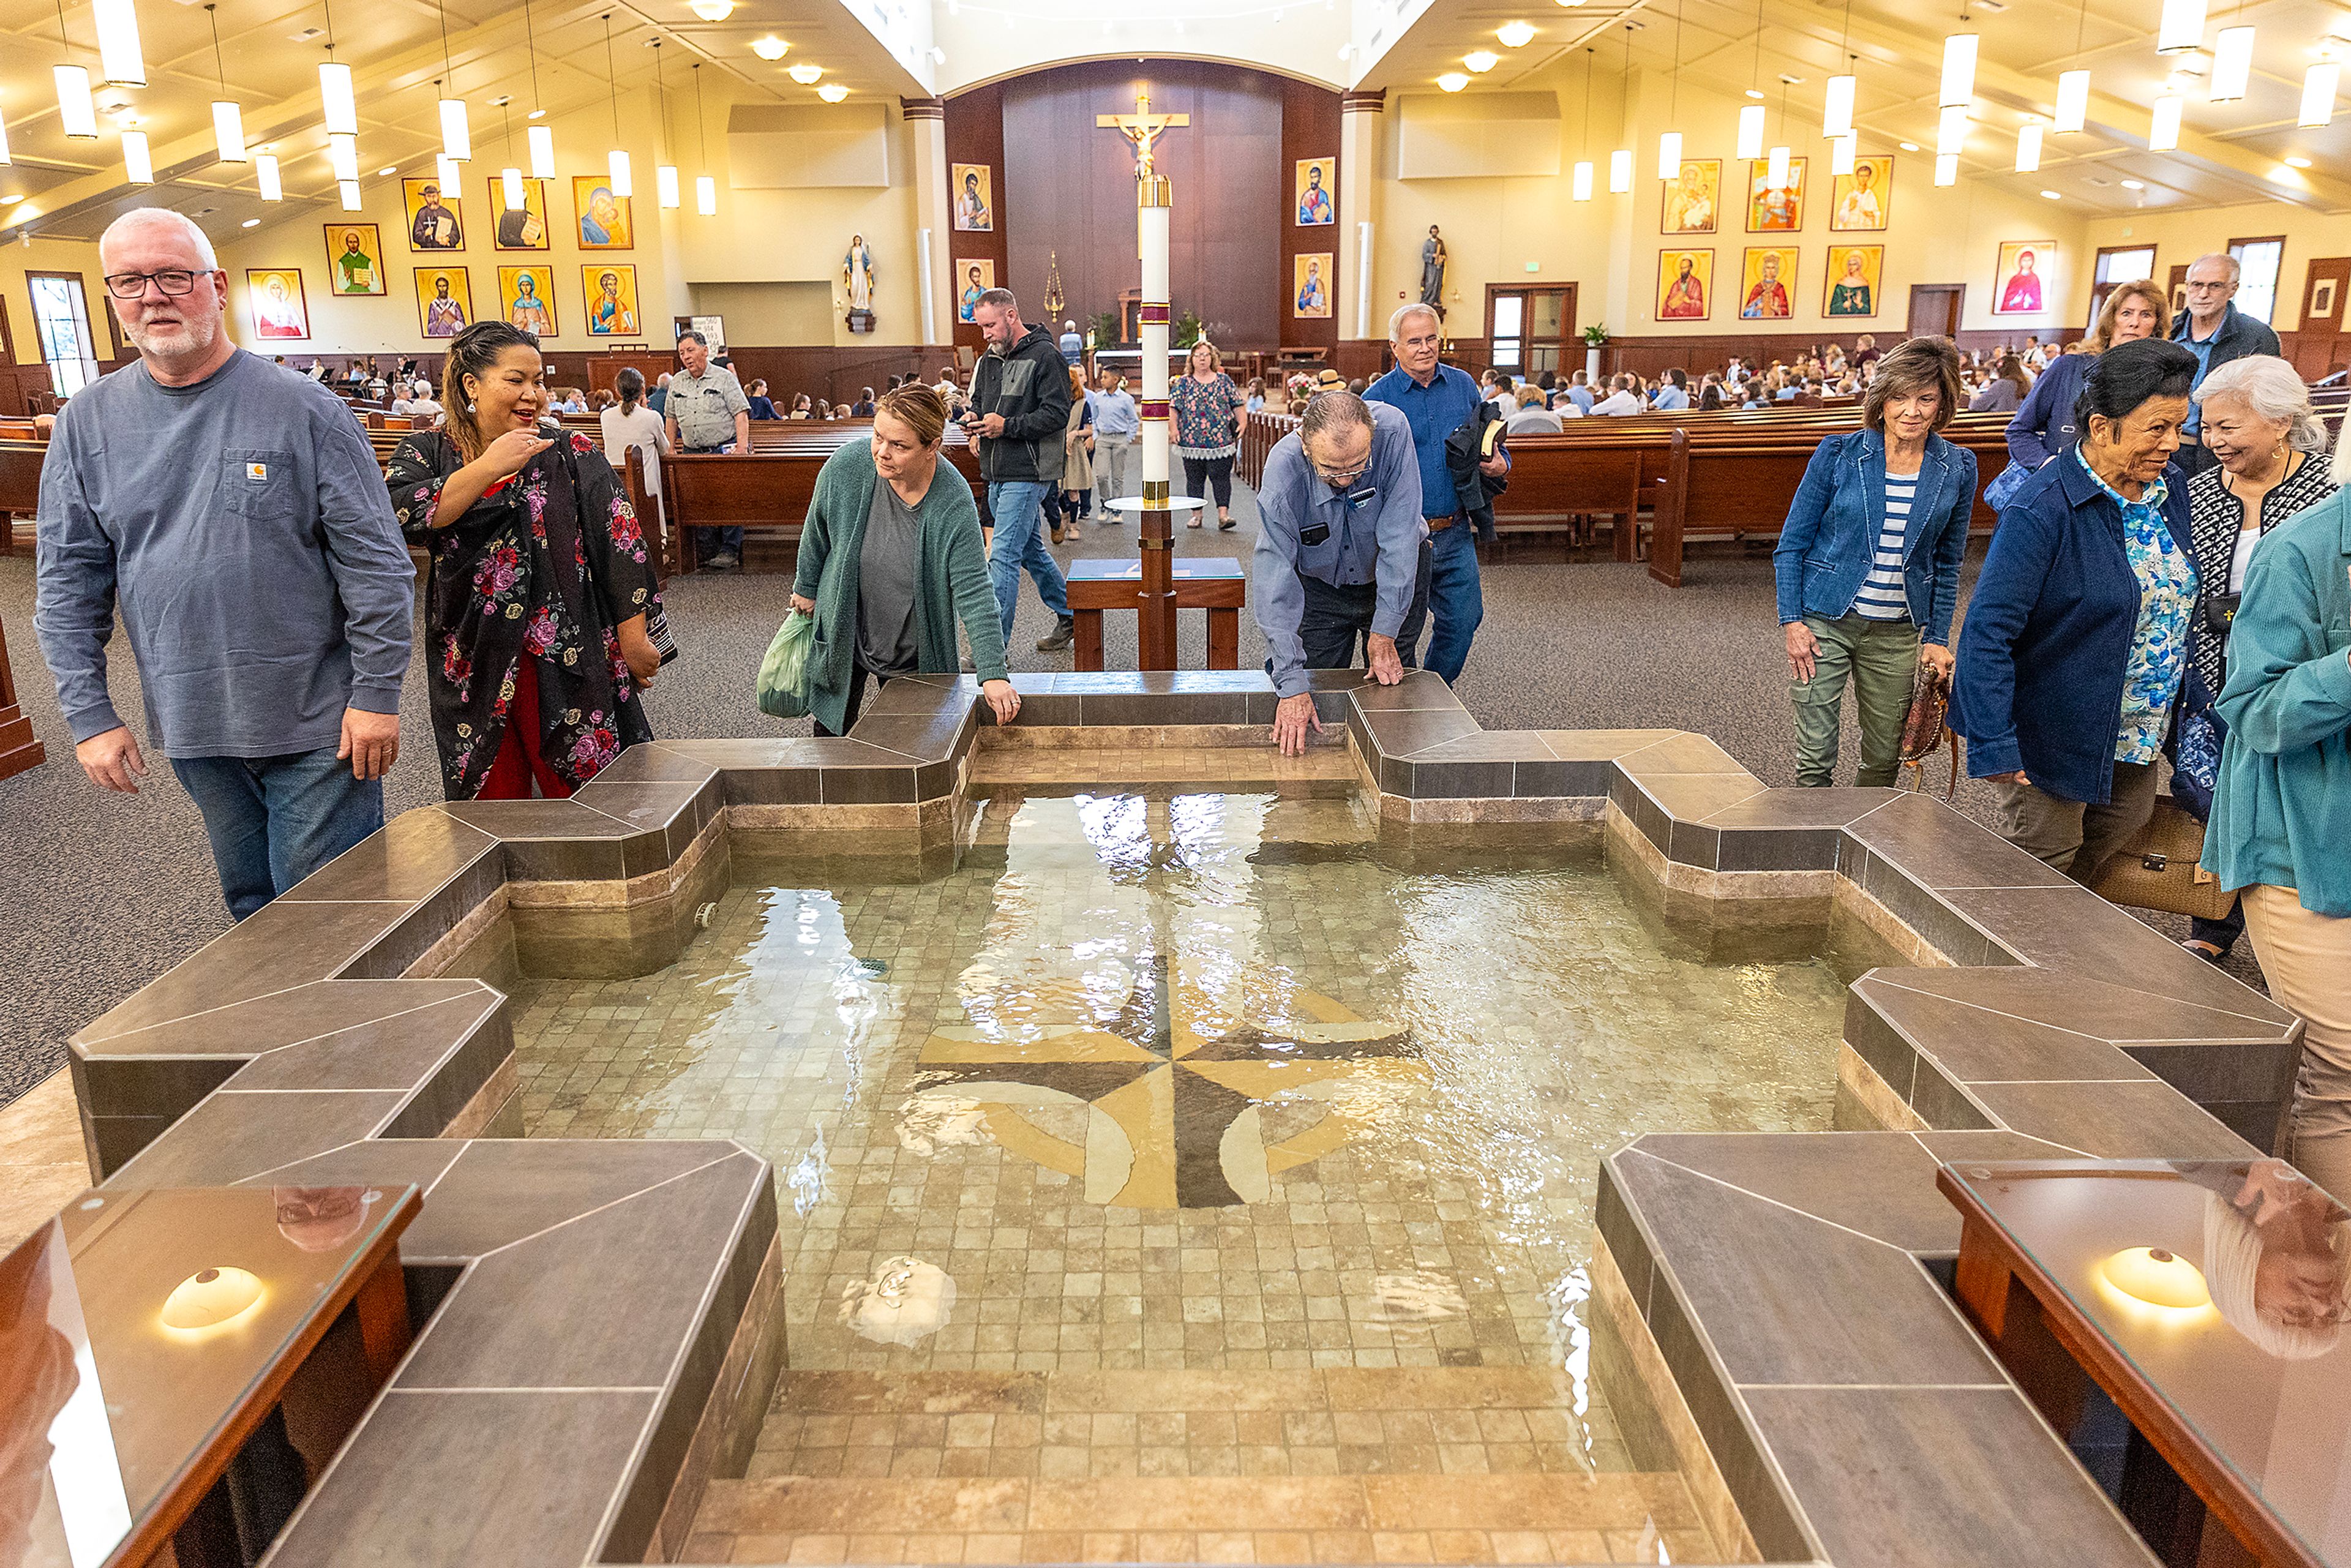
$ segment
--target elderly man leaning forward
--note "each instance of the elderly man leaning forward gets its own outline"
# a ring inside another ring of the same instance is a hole
[[[74,396],[60,416],[43,466],[38,508],[37,630],[84,769],[100,789],[135,794],[146,763],[109,698],[106,652],[118,604],[138,664],[151,737],[202,810],[230,915],[240,921],[383,825],[381,779],[398,754],[398,705],[409,654],[414,576],[368,441],[346,405],[319,384],[235,347],[224,327],[228,282],[204,232],[180,213],[149,207],[116,219],[99,244],[105,283],[140,360]]]
[[[1252,566],[1252,607],[1271,653],[1267,664],[1279,697],[1273,736],[1284,755],[1301,755],[1311,732],[1321,733],[1307,671],[1352,667],[1359,638],[1373,678],[1384,685],[1400,682],[1405,666],[1396,639],[1413,605],[1426,533],[1419,464],[1409,423],[1402,412],[1340,390],[1320,393],[1308,403],[1298,429],[1275,444],[1267,459],[1259,492],[1260,530]]]

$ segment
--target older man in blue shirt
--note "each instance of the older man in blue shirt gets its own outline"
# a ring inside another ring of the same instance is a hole
[[[1308,683],[1308,670],[1352,667],[1359,636],[1373,679],[1385,685],[1400,682],[1405,667],[1395,641],[1412,602],[1425,528],[1419,465],[1410,427],[1401,413],[1339,390],[1311,399],[1297,430],[1275,444],[1267,459],[1259,490],[1260,530],[1254,555],[1252,604],[1270,653],[1268,665],[1279,697],[1273,735],[1284,755],[1301,755],[1310,733],[1322,731]]]
[[[1393,406],[1405,413],[1415,444],[1427,536],[1428,606],[1435,623],[1425,667],[1451,683],[1458,678],[1483,612],[1473,528],[1461,505],[1448,463],[1447,438],[1466,423],[1481,402],[1478,385],[1465,371],[1441,364],[1442,324],[1435,309],[1423,303],[1400,308],[1391,320],[1391,344],[1397,367],[1373,382],[1364,401]],[[1498,476],[1508,470],[1508,454],[1499,452],[1480,465],[1480,472]],[[1402,636],[1407,663],[1418,645],[1417,619]]]

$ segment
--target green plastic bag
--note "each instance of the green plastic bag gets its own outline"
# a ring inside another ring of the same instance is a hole
[[[764,714],[781,718],[796,718],[810,715],[809,655],[812,645],[814,624],[812,616],[791,612],[788,615],[772,640],[761,664],[758,687],[758,704]]]

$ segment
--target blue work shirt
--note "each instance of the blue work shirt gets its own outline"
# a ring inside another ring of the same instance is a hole
[[[1113,391],[1106,392],[1099,392],[1090,394],[1089,401],[1092,404],[1097,437],[1134,436],[1139,429],[1137,408],[1134,398],[1127,392]]]
[[[1300,626],[1305,603],[1301,575],[1341,588],[1377,583],[1373,632],[1395,637],[1409,608],[1426,528],[1422,516],[1421,465],[1412,430],[1402,412],[1384,403],[1368,403],[1374,423],[1372,450],[1365,472],[1343,489],[1334,489],[1310,465],[1295,431],[1275,444],[1267,459],[1258,494],[1260,525],[1252,564],[1252,603],[1270,650],[1277,694],[1285,699],[1309,690]],[[1310,545],[1301,536],[1316,528],[1328,529],[1325,537]],[[1470,392],[1474,405],[1475,385],[1455,370]]]
[[[2220,333],[2217,328],[2211,336],[2200,340],[2194,339],[2192,324],[2186,336],[2178,340],[2196,356],[2197,368],[2190,390],[2199,387],[2210,371],[2212,352]],[[2201,403],[2191,397],[2189,414],[2182,427],[2183,435],[2194,434],[2200,430]]]
[[[1585,385],[1573,385],[1567,389],[1565,395],[1588,415],[1591,412],[1596,400],[1593,392],[1590,387]]]
[[[1689,408],[1689,396],[1686,390],[1668,383],[1660,387],[1651,400],[1651,408],[1656,411],[1684,411]]]
[[[1439,519],[1456,515],[1460,506],[1447,462],[1446,439],[1468,420],[1482,400],[1477,383],[1463,371],[1440,363],[1426,387],[1419,384],[1399,366],[1375,380],[1363,395],[1367,403],[1390,405],[1402,412],[1407,421],[1416,454],[1421,503],[1428,518]]]

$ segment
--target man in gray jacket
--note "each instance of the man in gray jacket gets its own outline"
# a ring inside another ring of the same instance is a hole
[[[1050,334],[1041,326],[1026,326],[1011,291],[997,287],[981,295],[973,315],[989,346],[974,371],[970,402],[962,422],[977,442],[993,527],[989,569],[1008,643],[1017,607],[1020,571],[1027,568],[1045,604],[1058,618],[1054,631],[1037,643],[1039,651],[1058,651],[1074,640],[1074,622],[1068,607],[1065,580],[1040,536],[1041,508],[1059,487],[1066,457],[1065,434],[1072,399],[1067,367]]]
[[[100,789],[133,794],[147,770],[140,747],[110,703],[105,657],[118,604],[138,665],[152,740],[202,810],[230,915],[240,921],[383,825],[381,779],[398,754],[398,706],[409,654],[414,576],[372,451],[351,411],[323,387],[237,348],[225,330],[228,283],[202,229],[178,212],[146,207],[116,219],[99,241],[105,283],[141,359],[74,396],[60,415],[43,467],[38,507],[37,630],[85,772]]]

